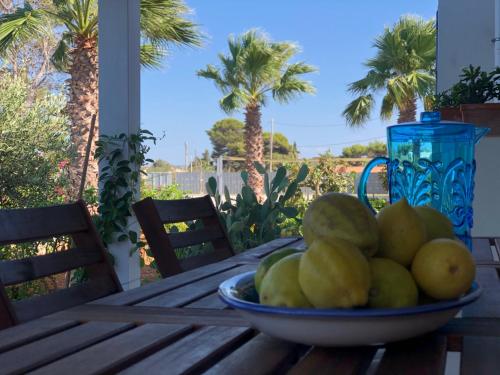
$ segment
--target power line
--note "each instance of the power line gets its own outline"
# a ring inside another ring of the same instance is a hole
[[[326,147],[337,146],[341,145],[354,144],[361,142],[364,142],[373,140],[377,140],[386,139],[386,137],[371,137],[373,138],[369,138],[357,140],[342,142],[329,144],[317,145],[298,145],[299,148],[307,148]]]
[[[294,127],[315,128],[324,128],[331,127],[329,128],[336,127],[348,127],[350,126],[346,123],[342,124],[336,123],[338,124],[301,124],[297,123],[279,122],[275,122],[277,121],[273,122],[277,125],[288,127]],[[376,120],[372,120],[365,123],[368,124],[377,122]]]

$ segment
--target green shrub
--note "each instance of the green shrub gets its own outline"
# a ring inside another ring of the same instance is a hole
[[[372,197],[374,198],[369,198],[369,201],[372,206],[377,212],[389,204],[387,200],[384,198],[378,198]]]
[[[55,95],[45,90],[39,90],[34,93],[30,83],[20,79],[16,79],[6,74],[1,74],[0,80],[0,208],[13,208],[40,207],[64,202],[67,180],[67,165],[70,158],[69,125],[63,111],[66,102],[62,95]],[[11,260],[34,256],[40,253],[49,253],[62,250],[66,245],[66,238],[0,247],[0,260]],[[6,288],[9,297],[16,300],[30,296],[44,293],[56,286],[53,278],[46,278]]]
[[[168,185],[157,188],[150,187],[143,184],[141,187],[141,199],[148,197],[155,199],[162,200],[166,200],[181,199],[186,198],[189,192],[185,192],[181,190],[177,184]]]
[[[0,75],[0,208],[38,207],[64,201],[65,188],[67,181],[66,166],[70,158],[69,149],[69,127],[67,119],[62,113],[65,105],[65,101],[63,96],[41,91],[31,98],[30,84],[20,79],[15,79],[7,75]]]

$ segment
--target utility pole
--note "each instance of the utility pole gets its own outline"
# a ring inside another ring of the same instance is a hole
[[[188,143],[186,140],[184,144],[185,162],[185,168],[184,168],[186,172],[188,169],[188,157],[189,159],[188,152],[189,152],[188,147]]]
[[[271,126],[270,145],[270,157],[269,172],[272,172],[273,162],[273,147],[274,129],[274,118],[272,118],[271,121]]]

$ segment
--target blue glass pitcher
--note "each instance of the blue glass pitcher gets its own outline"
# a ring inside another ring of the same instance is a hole
[[[368,199],[366,192],[367,181],[373,168],[384,163],[387,167],[387,173],[390,203],[394,203],[405,197],[412,206],[427,205],[434,207],[450,218],[454,226],[455,234],[467,242],[473,225],[473,203],[474,178],[476,166],[474,157],[475,145],[490,129],[477,127],[471,124],[440,121],[440,112],[422,112],[420,122],[391,126],[387,128],[388,157],[378,157],[370,161],[363,171],[358,188],[358,198],[374,211]]]

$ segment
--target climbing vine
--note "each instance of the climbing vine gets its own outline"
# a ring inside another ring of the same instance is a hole
[[[99,214],[96,218],[96,225],[103,242],[107,245],[114,242],[130,241],[132,245],[131,254],[144,245],[140,240],[140,236],[133,228],[130,218],[133,217],[132,204],[138,199],[141,174],[146,174],[141,168],[148,162],[153,162],[145,157],[150,148],[145,142],[150,141],[155,143],[156,139],[150,131],[141,130],[136,134],[127,135],[123,133],[115,136],[101,135],[96,147],[96,156],[102,166],[99,179],[100,193],[98,209]]]

